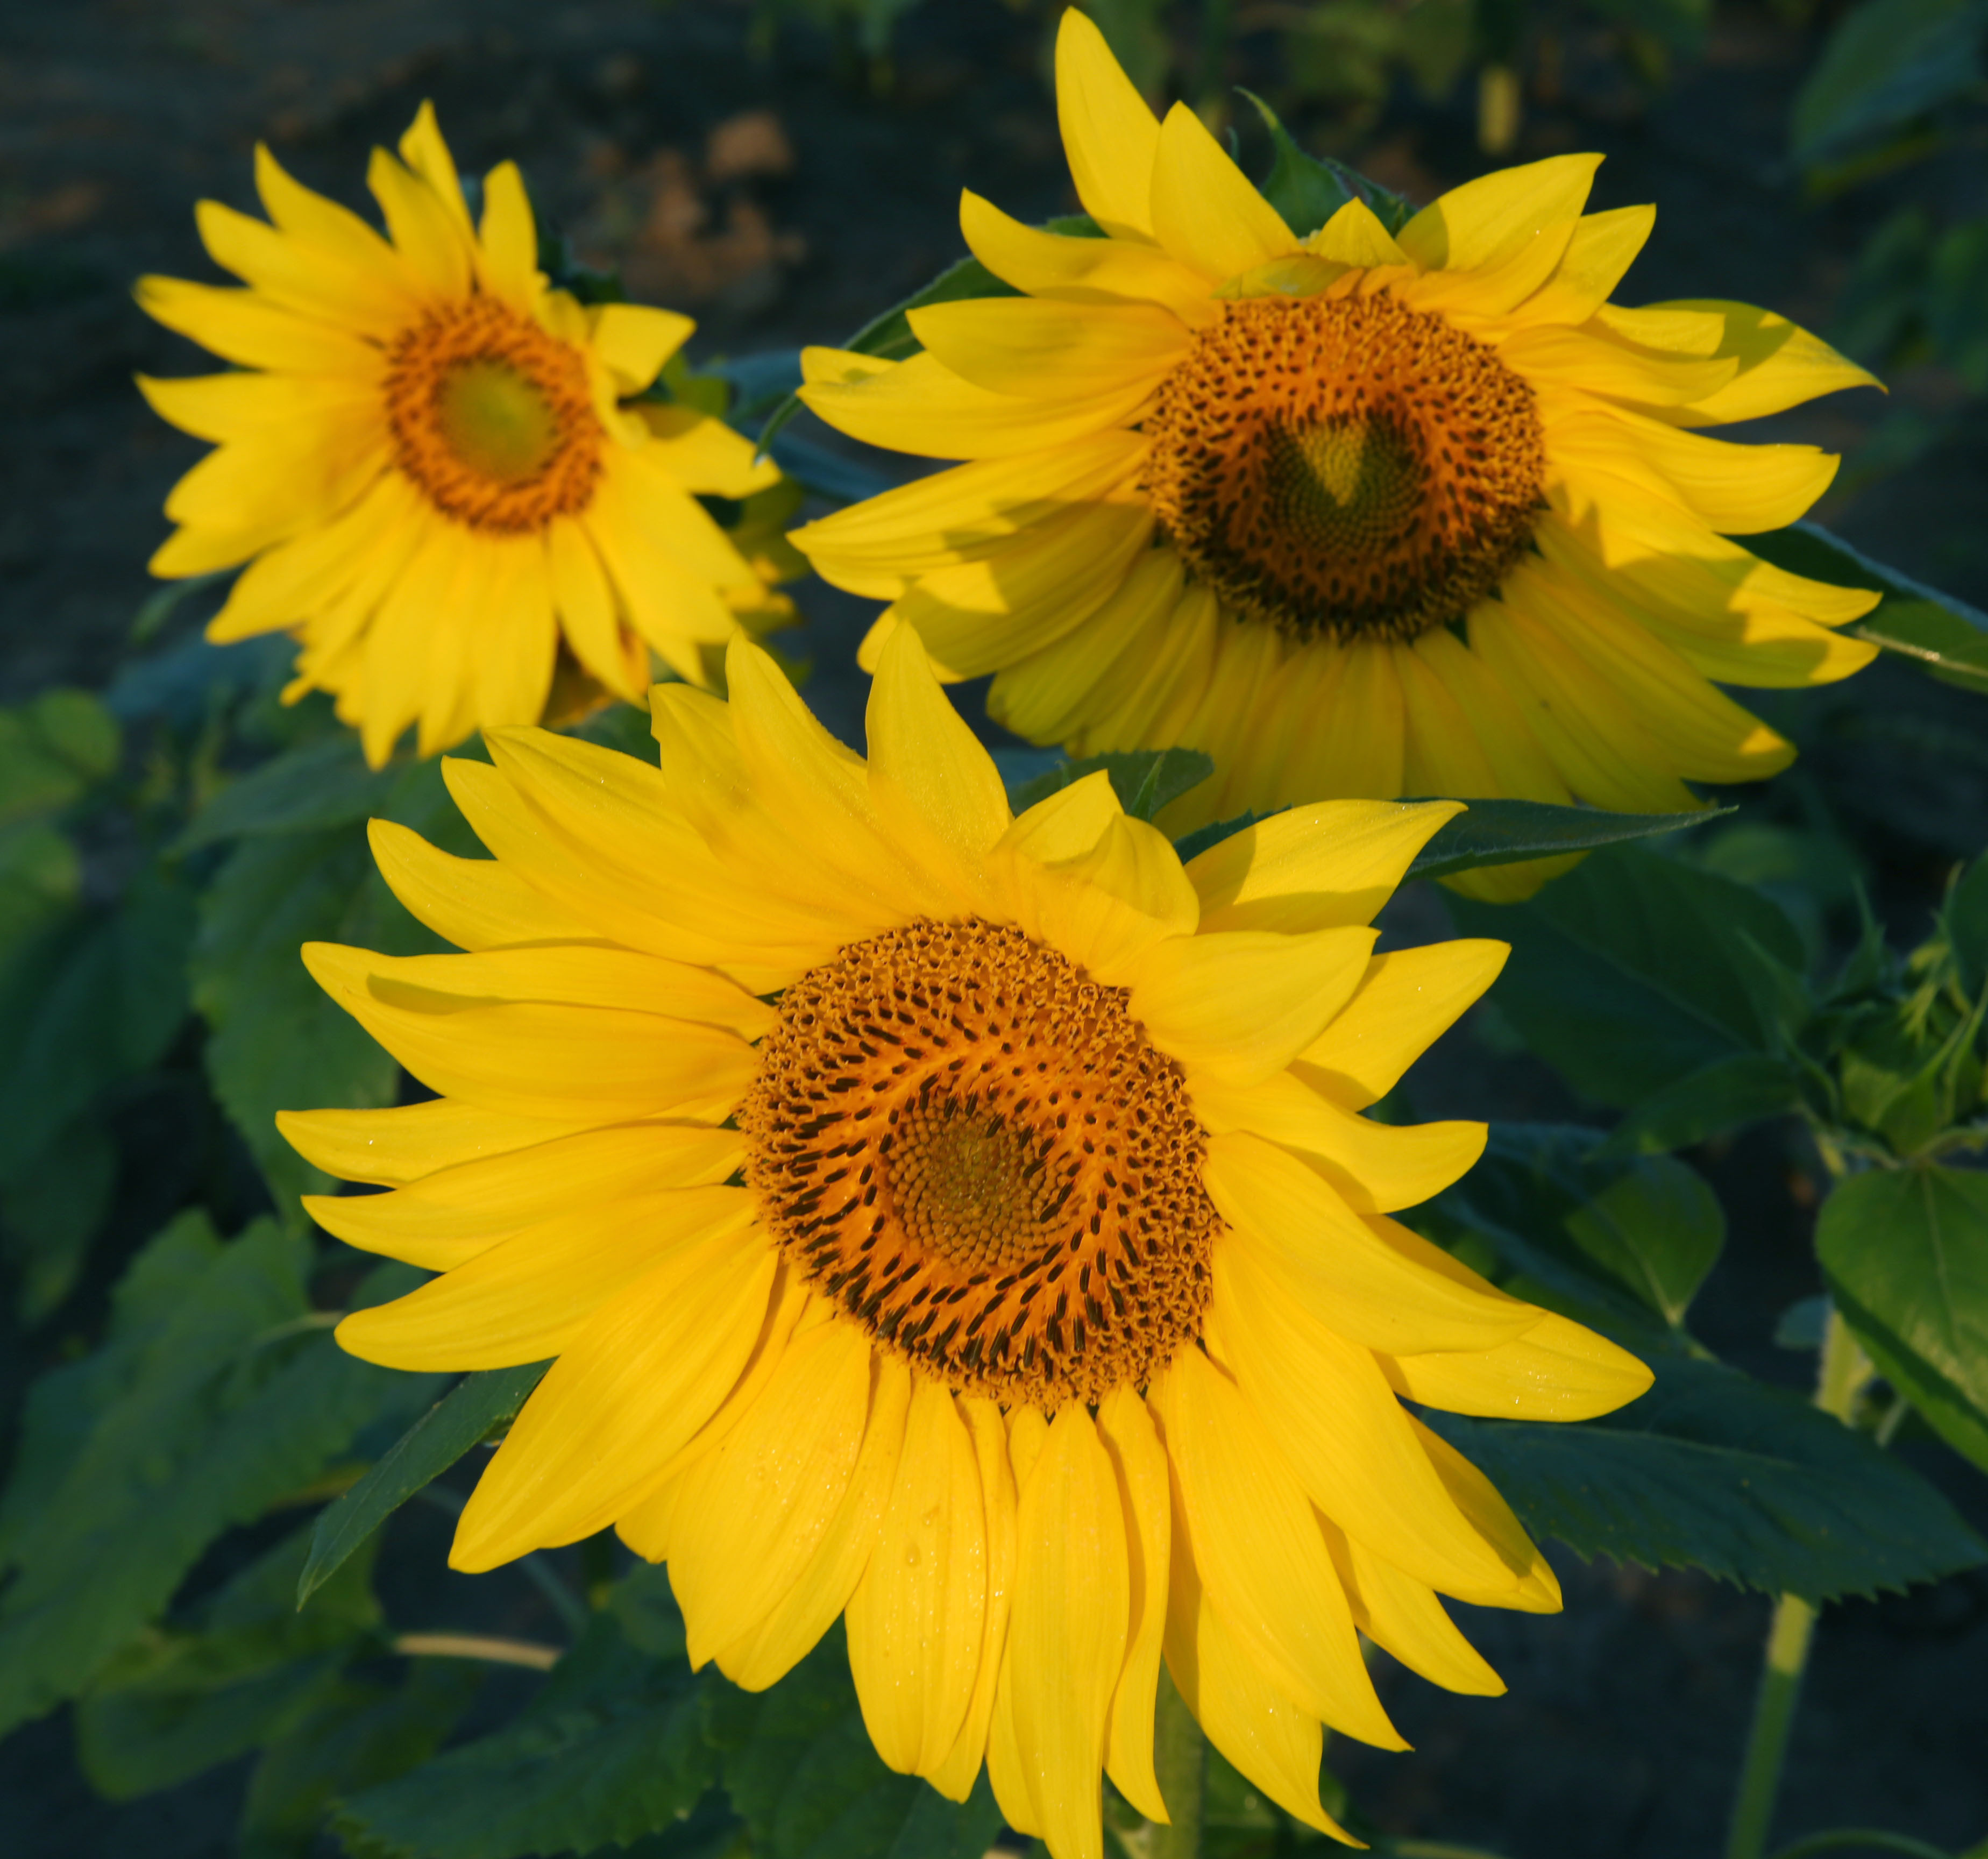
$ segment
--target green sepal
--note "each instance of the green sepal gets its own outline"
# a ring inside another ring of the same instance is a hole
[[[1296,236],[1303,239],[1324,226],[1341,208],[1355,198],[1364,201],[1391,235],[1405,225],[1417,210],[1412,203],[1333,157],[1313,156],[1297,144],[1270,105],[1253,93],[1238,86],[1239,92],[1253,106],[1272,138],[1273,165],[1259,188]]]
[[[397,1509],[518,1412],[549,1365],[541,1364],[470,1374],[419,1418],[353,1486],[319,1515],[296,1586],[296,1605],[299,1609],[359,1550],[374,1540],[380,1526]]]

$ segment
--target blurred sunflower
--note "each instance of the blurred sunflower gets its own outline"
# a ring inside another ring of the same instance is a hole
[[[1831,632],[1877,598],[1783,573],[1729,539],[1797,519],[1831,480],[1836,460],[1806,444],[1733,446],[1690,430],[1769,414],[1871,377],[1778,316],[1710,301],[1626,310],[1608,300],[1654,224],[1648,207],[1582,215],[1598,156],[1569,155],[1493,174],[1447,194],[1391,235],[1364,203],[1348,203],[1310,238],[1297,238],[1184,105],[1157,123],[1083,12],[1064,12],[1057,50],[1060,120],[1077,191],[1102,237],[1068,237],[1023,226],[969,192],[961,215],[969,247],[1021,296],[942,303],[910,313],[924,353],[896,364],[830,350],[807,351],[806,403],[840,430],[881,447],[968,462],[805,526],[793,539],[830,582],[892,602],[867,645],[908,624],[948,678],[993,674],[989,714],[1024,736],[1082,754],[1182,743],[1212,754],[1218,776],[1175,805],[1172,827],[1328,796],[1513,796],[1649,812],[1697,806],[1683,780],[1743,781],[1776,772],[1794,751],[1712,683],[1794,686],[1844,677],[1875,649]],[[1511,896],[1538,882],[1537,865],[1472,874],[1471,888]]]
[[[1151,1751],[1160,1658],[1218,1749],[1294,1815],[1337,1834],[1317,1796],[1322,1725],[1401,1748],[1367,1675],[1359,1632],[1452,1689],[1502,1689],[1436,1598],[1538,1611],[1559,1604],[1552,1573],[1485,1479],[1398,1403],[1559,1420],[1608,1411],[1648,1384],[1641,1364],[1572,1323],[1503,1294],[1388,1216],[1453,1181],[1480,1153],[1483,1125],[1384,1126],[1359,1116],[1492,979],[1504,945],[1465,941],[1376,956],[1369,919],[1454,804],[1326,803],[1279,816],[1188,863],[1094,775],[1013,818],[999,779],[905,630],[884,644],[869,705],[867,764],[828,737],[756,646],[734,641],[726,703],[680,684],[652,694],[661,767],[531,729],[490,732],[492,762],[445,762],[450,787],[495,862],[451,857],[398,826],[375,826],[381,870],[411,911],[469,953],[397,959],[320,944],[305,952],[321,984],[440,1097],[413,1107],[287,1114],[285,1134],[320,1167],[391,1191],[306,1202],[333,1234],[441,1275],[399,1302],[346,1318],[339,1339],[363,1358],[404,1369],[475,1369],[556,1359],[489,1463],[461,1518],[451,1560],[472,1570],[613,1526],[643,1556],[668,1560],[695,1660],[756,1689],[774,1683],[844,1614],[857,1691],[882,1758],[963,1799],[985,1759],[1003,1814],[1064,1859],[1098,1859],[1101,1769],[1145,1814],[1164,1818]]]
[[[688,404],[623,403],[650,387],[695,326],[678,313],[624,303],[584,307],[539,272],[535,220],[516,164],[503,163],[485,179],[481,221],[473,225],[451,154],[425,103],[394,156],[376,149],[368,175],[388,236],[295,181],[259,147],[256,184],[272,225],[208,201],[198,211],[207,250],[247,289],[146,277],[138,300],[153,317],[238,366],[240,372],[139,384],[163,417],[219,447],[179,481],[165,507],[179,527],[150,563],[169,578],[248,566],[208,632],[218,642],[288,629],[303,646],[287,699],[325,688],[377,766],[411,722],[426,755],[488,725],[539,721],[562,657],[594,685],[638,703],[652,681],[651,652],[681,677],[704,682],[740,617],[777,621],[786,607],[696,498],[776,493],[778,473],[720,421]]]

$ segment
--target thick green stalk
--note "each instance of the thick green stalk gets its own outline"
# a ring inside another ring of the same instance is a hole
[[[1157,1780],[1172,1819],[1169,1825],[1151,1825],[1146,1851],[1148,1859],[1199,1859],[1203,1813],[1206,1746],[1202,1730],[1163,1665],[1160,1675],[1155,1731],[1155,1760]]]
[[[1762,1676],[1729,1833],[1726,1859],[1763,1859],[1767,1846],[1790,1732],[1812,1641],[1817,1611],[1811,1602],[1785,1594],[1777,1602],[1772,1617]],[[1832,1308],[1828,1317],[1814,1404],[1846,1424],[1872,1369],[1839,1313]]]

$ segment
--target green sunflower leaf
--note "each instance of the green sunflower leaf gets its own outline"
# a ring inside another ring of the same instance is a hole
[[[1211,776],[1215,769],[1212,758],[1197,750],[1173,748],[1161,750],[1111,752],[1057,765],[1026,781],[1011,795],[1011,805],[1017,813],[1097,772],[1105,772],[1125,813],[1148,822],[1170,803]]]
[[[1715,1363],[1675,1356],[1656,1356],[1657,1384],[1645,1396],[1601,1422],[1562,1425],[1472,1420],[1432,1411],[1424,1418],[1489,1477],[1532,1534],[1557,1538],[1588,1560],[1601,1556],[1647,1567],[1688,1567],[1767,1594],[1791,1593],[1816,1602],[1936,1580],[1988,1560],[1985,1546],[1931,1484],[1859,1433],[1795,1397]]]
[[[500,1425],[514,1418],[546,1371],[546,1364],[472,1373],[420,1418],[353,1486],[320,1515],[297,1581],[295,1604],[299,1609],[353,1556],[370,1542],[389,1516]]]
[[[199,1213],[173,1222],[138,1256],[117,1289],[108,1340],[95,1354],[46,1375],[29,1394],[16,1462],[0,1509],[0,1571],[12,1573],[0,1601],[0,1733],[85,1689],[160,1612],[198,1557],[225,1529],[252,1521],[320,1475],[363,1427],[432,1395],[434,1378],[384,1371],[345,1354],[311,1310],[304,1284],[310,1255],[304,1239],[264,1219],[225,1244]],[[391,1266],[370,1278],[360,1297],[370,1302],[406,1288],[407,1269]]]
[[[1466,801],[1466,811],[1447,821],[1412,863],[1404,879],[1439,878],[1475,869],[1584,851],[1699,826],[1735,811],[1730,806],[1666,814],[1620,813],[1521,799],[1479,799]]]
[[[1780,530],[1746,538],[1746,547],[1776,566],[1831,585],[1875,590],[1885,597],[1871,613],[1842,629],[1897,655],[1912,660],[1939,681],[1980,692],[1988,692],[1988,613],[1874,561],[1815,524],[1801,522]]]
[[[95,696],[79,690],[59,688],[48,691],[29,703],[0,710],[0,826],[54,811],[78,799],[90,787],[114,772],[120,756],[120,733],[116,720]]]
[[[310,1536],[307,1529],[296,1532],[233,1578],[185,1621],[144,1637],[124,1649],[76,1709],[79,1763],[98,1793],[121,1800],[174,1785],[299,1729],[339,1685],[340,1669],[353,1651],[372,1647],[382,1618],[371,1588],[370,1556],[354,1558],[307,1614],[298,1614],[291,1599]]]
[[[560,1661],[523,1712],[505,1728],[455,1748],[401,1776],[347,1795],[334,1810],[334,1827],[350,1846],[399,1859],[507,1859],[620,1847],[680,1827],[692,1818],[725,1824],[731,1817],[711,1794],[718,1758],[707,1734],[711,1679],[694,1677],[683,1658],[651,1658],[630,1641],[611,1608],[595,1615],[587,1634]]]
[[[1337,165],[1310,155],[1297,144],[1270,105],[1254,93],[1239,86],[1239,93],[1253,106],[1272,140],[1273,164],[1259,189],[1296,236],[1303,239],[1321,228],[1355,196],[1340,177]]]
[[[232,839],[298,833],[338,826],[381,811],[406,769],[390,766],[376,771],[367,766],[355,733],[343,730],[288,749],[222,786],[194,819],[174,845],[180,854]]]
[[[1462,932],[1509,941],[1513,951],[1491,998],[1534,1053],[1560,1070],[1579,1091],[1604,1104],[1626,1108],[1737,1054],[1778,1053],[1792,1034],[1783,1019],[1803,999],[1804,950],[1799,933],[1780,908],[1759,891],[1633,846],[1602,850],[1523,905],[1503,906],[1452,897],[1449,907]]]
[[[1927,112],[1973,92],[1983,81],[1981,45],[1988,21],[1978,0],[1865,0],[1842,15],[1795,100],[1790,123],[1792,153],[1805,166],[1842,158],[1903,130]]]
[[[1887,1377],[1949,1444],[1988,1470],[1988,1177],[1978,1171],[1919,1164],[1905,1168],[1871,1170],[1840,1183],[1824,1204],[1817,1231],[1817,1256],[1838,1306]]]
[[[721,1746],[724,1784],[749,1830],[754,1859],[981,1859],[1002,1824],[983,1771],[966,1803],[955,1805],[915,1778],[894,1774],[877,1757],[864,1727],[848,1669],[843,1631],[839,1622],[802,1664],[768,1692],[752,1695],[727,1688],[714,1698],[714,1735]]]

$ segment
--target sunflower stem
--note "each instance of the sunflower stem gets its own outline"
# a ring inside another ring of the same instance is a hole
[[[1794,1718],[1812,1643],[1817,1611],[1814,1604],[1794,1594],[1783,1594],[1777,1603],[1770,1623],[1762,1675],[1728,1836],[1726,1859],[1762,1859],[1766,1852]],[[1872,1368],[1838,1311],[1831,1307],[1827,1318],[1814,1405],[1848,1425],[1858,1396],[1870,1378]]]
[[[1202,1729],[1163,1664],[1160,1675],[1155,1725],[1155,1761],[1157,1780],[1171,1817],[1171,1824],[1151,1826],[1147,1859],[1199,1859],[1203,1816],[1206,1746]]]

